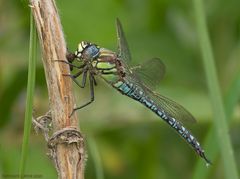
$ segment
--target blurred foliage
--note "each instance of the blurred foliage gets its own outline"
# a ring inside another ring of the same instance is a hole
[[[167,66],[167,73],[158,90],[163,94],[170,97],[184,106],[191,111],[198,121],[198,125],[187,125],[190,130],[202,141],[212,123],[212,115],[196,33],[195,21],[191,1],[163,0],[148,0],[143,1],[131,0],[96,1],[82,0],[73,0],[71,1],[57,1],[66,39],[70,50],[74,51],[80,41],[85,40],[94,42],[101,46],[115,51],[117,42],[115,28],[115,20],[118,16],[123,24],[135,64],[152,57],[160,57]],[[82,131],[85,133],[87,139],[91,136],[96,142],[101,158],[105,178],[154,178],[192,178],[194,166],[198,158],[191,148],[183,142],[178,135],[148,110],[141,105],[116,92],[98,79],[98,85],[96,89],[96,101],[90,106],[78,112]],[[0,112],[1,117],[0,124],[0,174],[17,174],[19,165],[23,123],[27,75],[29,31],[29,9],[25,2],[17,1],[6,1],[0,0],[0,99],[1,103]],[[227,93],[240,68],[240,0],[218,1],[214,0],[205,2],[209,30],[214,52],[220,82],[223,95]],[[56,178],[56,171],[46,155],[46,148],[43,137],[33,131],[30,142],[30,147],[26,174],[38,174],[45,178]],[[45,113],[48,109],[48,101],[47,92],[41,60],[39,55],[35,96],[34,102],[35,116]],[[239,140],[240,122],[240,108],[239,102],[232,114],[234,119],[230,126],[230,132],[238,166],[240,166],[240,144]],[[209,178],[223,178],[222,162],[220,158],[213,166],[204,170],[211,170]],[[86,178],[96,178],[94,166],[94,159],[89,152],[86,167]],[[83,89],[75,88],[78,106],[89,99],[89,88]],[[205,165],[204,160],[201,165]]]

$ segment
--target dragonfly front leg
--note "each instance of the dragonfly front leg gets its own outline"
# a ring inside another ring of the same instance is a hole
[[[63,76],[67,76],[71,78],[78,86],[82,88],[82,87],[76,79],[76,78],[82,74],[83,72],[84,71],[80,71],[74,75],[68,74],[63,74]]]
[[[74,67],[78,69],[81,69],[85,67],[86,65],[87,64],[83,64],[79,66],[75,65],[70,62],[69,62],[62,60],[56,60],[54,61],[65,63],[69,65],[71,67],[69,68]],[[71,70],[72,72],[72,69]]]
[[[79,107],[74,108],[70,116],[72,116],[74,112],[85,107],[90,104],[94,101],[94,86],[95,82],[94,84],[94,78],[93,74],[89,73],[89,77],[90,89],[90,94],[91,98],[90,101]]]
[[[71,78],[80,88],[84,88],[86,83],[87,73],[88,69],[86,68],[84,68],[84,69],[80,71],[74,75],[68,74],[64,74],[62,75],[67,76]],[[80,83],[75,79],[78,77],[82,74],[83,72],[82,84],[78,84]]]

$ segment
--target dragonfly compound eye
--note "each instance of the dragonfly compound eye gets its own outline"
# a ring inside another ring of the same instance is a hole
[[[90,59],[88,60],[96,58],[99,54],[99,48],[97,48],[97,46],[93,44],[92,44],[88,46],[83,50],[82,54],[82,58],[86,59]]]

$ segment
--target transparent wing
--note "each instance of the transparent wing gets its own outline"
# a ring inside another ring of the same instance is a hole
[[[148,60],[142,64],[136,66],[131,68],[131,69],[135,76],[152,89],[155,89],[163,77],[165,73],[165,66],[161,60],[157,58],[153,58],[153,59]],[[118,43],[118,56],[128,65],[132,64],[131,63],[131,55],[126,38],[120,21],[117,17],[116,22],[117,33]]]
[[[121,23],[119,19],[117,17],[116,22],[117,35],[118,41],[118,54],[120,58],[124,60],[128,65],[131,59],[131,56],[128,45],[127,41],[125,37]]]
[[[183,106],[164,96],[153,91],[136,78],[135,77],[130,75],[130,76],[127,77],[127,80],[142,88],[142,89],[147,97],[148,97],[155,102],[155,103],[159,109],[164,111],[167,115],[172,117],[176,119],[178,121],[191,123],[195,123],[196,121],[192,114],[186,110]]]
[[[166,70],[166,68],[163,62],[158,58],[152,58],[139,65],[135,66],[129,69],[133,72],[133,75],[137,77],[137,78],[147,86],[152,89],[155,89],[160,82],[163,78]]]
[[[160,109],[165,111],[165,113],[179,121],[186,122],[184,121],[191,122],[196,122],[195,118],[187,111],[184,107],[168,98],[154,92],[149,89],[154,89],[159,83],[163,77],[165,72],[165,66],[160,59],[156,58],[154,58],[147,61],[140,65],[131,68],[129,69],[133,72],[132,74],[128,74],[127,79],[127,80],[132,82],[137,85],[138,85],[142,88],[146,95],[154,101],[158,107]],[[118,18],[117,20],[116,18],[116,23],[118,43],[118,54],[121,59],[123,59],[126,64],[130,64],[131,59],[131,55],[128,46],[123,30],[121,23]]]
[[[195,123],[196,121],[196,120],[190,112],[189,112],[181,105],[168,98],[157,93],[153,92],[149,90],[144,90],[149,97],[154,100],[158,107],[165,111],[165,113],[179,121],[191,123]]]

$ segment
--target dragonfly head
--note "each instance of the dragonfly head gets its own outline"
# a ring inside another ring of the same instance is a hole
[[[100,47],[95,44],[93,44],[89,42],[81,41],[83,42],[79,43],[77,51],[76,50],[75,54],[79,59],[88,60],[92,60],[96,58],[97,56],[98,58],[99,52]]]

